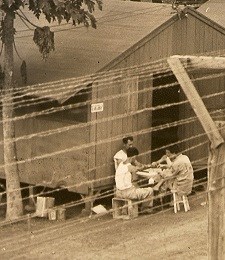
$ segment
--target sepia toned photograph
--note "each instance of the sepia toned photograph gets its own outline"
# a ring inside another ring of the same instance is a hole
[[[81,260],[189,260],[225,260],[225,142],[225,0],[0,0],[0,178],[0,260],[34,260],[38,259]]]

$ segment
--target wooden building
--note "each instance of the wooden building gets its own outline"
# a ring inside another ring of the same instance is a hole
[[[223,12],[225,7],[225,3],[224,1],[216,0],[210,0],[203,4],[198,10],[201,13],[211,20],[217,23],[223,27],[225,26],[225,18],[223,14]]]
[[[79,27],[72,32],[64,29],[69,25],[64,25],[56,43],[59,49],[43,64],[38,58],[38,53],[31,49],[24,50],[22,55],[30,57],[28,64],[30,75],[30,82],[35,83],[64,79],[47,84],[40,84],[30,88],[29,94],[37,95],[48,103],[28,102],[27,106],[17,108],[18,115],[26,115],[23,119],[17,121],[16,126],[17,137],[27,135],[40,134],[31,138],[18,140],[17,148],[21,181],[32,184],[38,184],[52,187],[65,186],[74,191],[85,194],[90,194],[90,190],[101,190],[113,185],[114,167],[112,158],[116,151],[120,149],[122,137],[128,134],[134,135],[136,145],[141,153],[141,161],[148,162],[160,155],[161,150],[154,154],[150,151],[180,140],[188,140],[182,142],[182,148],[196,164],[204,164],[207,158],[207,149],[206,136],[199,136],[203,131],[196,118],[190,123],[179,125],[152,132],[151,127],[161,126],[183,120],[190,119],[194,114],[190,106],[185,104],[162,110],[150,111],[153,107],[181,101],[185,99],[178,85],[172,90],[168,89],[153,91],[155,87],[175,82],[174,75],[162,73],[159,61],[154,72],[143,77],[138,75],[132,77],[125,71],[120,73],[120,69],[152,62],[177,54],[184,55],[202,54],[219,55],[219,51],[225,47],[225,29],[194,9],[186,8],[180,13],[174,12],[169,5],[114,0],[105,2],[104,12],[96,14],[98,21],[98,30],[92,30]],[[196,86],[201,95],[207,95],[224,89],[224,77],[216,79],[196,81]],[[100,77],[94,81],[89,79],[80,86],[75,79],[65,79],[69,77],[84,76],[90,73],[100,72],[104,79],[104,71],[118,70],[118,76],[110,78],[103,88]],[[207,108],[213,112],[224,107],[224,96],[220,97],[213,101],[206,100]],[[29,44],[26,37],[17,37],[18,46]],[[91,107],[95,104],[100,105],[100,112],[91,113]],[[47,109],[63,107],[68,109],[60,110],[56,113],[49,113]],[[210,72],[195,72],[192,77],[206,76]],[[34,110],[42,113],[29,118],[28,114]],[[73,105],[80,102],[84,102],[82,107],[78,109]],[[218,111],[214,117],[223,117]],[[198,143],[203,144],[192,149]],[[50,136],[49,132],[56,132]],[[41,90],[46,86],[46,91]]]

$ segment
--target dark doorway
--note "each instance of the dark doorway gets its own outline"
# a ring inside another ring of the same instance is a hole
[[[175,122],[179,120],[179,106],[170,105],[166,108],[158,109],[153,111],[152,116],[152,126],[157,127],[158,130],[152,132],[152,161],[158,160],[165,152],[165,148],[160,149],[161,147],[166,146],[177,141],[178,139],[178,127],[176,126],[170,127],[166,127],[165,124],[169,124]],[[179,96],[180,88],[178,84],[174,75],[171,72],[166,74],[158,74],[154,75],[153,84],[153,107],[161,106],[165,105],[179,102]],[[166,86],[169,84],[173,84],[173,86]],[[166,87],[161,88],[161,85]]]

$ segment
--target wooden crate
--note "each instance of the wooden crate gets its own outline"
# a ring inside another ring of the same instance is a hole
[[[113,198],[112,200],[113,218],[116,219],[132,219],[138,217],[138,205],[135,201],[128,199],[117,198]]]

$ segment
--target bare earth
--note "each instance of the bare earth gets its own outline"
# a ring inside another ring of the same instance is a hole
[[[30,225],[26,222],[18,223],[5,227],[1,227],[0,259],[88,259],[169,259],[207,259],[207,207],[199,205],[206,200],[202,192],[189,198],[191,209],[187,214],[183,210],[176,215],[171,208],[152,215],[142,215],[135,219],[131,220],[117,220],[113,219],[111,213],[101,217],[95,215],[90,218],[81,218],[76,217],[68,219],[65,221],[51,221],[41,218],[32,219]]]

